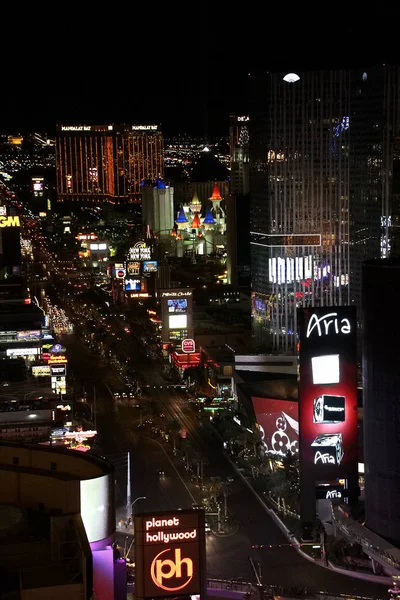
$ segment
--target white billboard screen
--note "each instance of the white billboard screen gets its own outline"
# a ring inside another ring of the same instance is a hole
[[[94,479],[80,481],[81,507],[81,515],[85,528],[89,543],[102,540],[110,536],[114,532],[115,526],[115,514],[113,517],[113,486],[112,475],[108,474]]]
[[[179,314],[175,315],[170,315],[169,318],[169,329],[186,329],[187,327],[187,315],[185,314]]]

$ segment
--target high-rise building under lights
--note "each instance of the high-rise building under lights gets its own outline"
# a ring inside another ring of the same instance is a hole
[[[283,353],[295,352],[297,344],[296,307],[359,304],[361,293],[361,261],[390,253],[393,218],[392,211],[393,155],[396,136],[399,132],[399,70],[396,66],[368,70],[265,74],[256,78],[250,119],[251,193],[251,230],[253,317],[255,337]]]
[[[163,145],[163,136],[157,125],[95,125],[57,126],[56,163],[58,200],[62,201],[67,199],[90,203],[107,201],[114,202],[139,202],[141,195],[141,182],[146,179],[155,179],[163,176],[164,170]]]

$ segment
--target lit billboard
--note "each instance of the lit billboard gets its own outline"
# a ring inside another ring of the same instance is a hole
[[[157,272],[158,270],[158,262],[156,261],[144,261],[143,264],[143,273],[150,273]]]
[[[300,350],[300,376],[299,399],[301,495],[302,515],[309,522],[313,517],[312,513],[315,509],[315,487],[317,482],[345,480],[346,495],[354,498],[358,494],[357,399],[356,314],[354,307],[300,308],[298,314]]]
[[[169,316],[168,325],[169,325],[169,329],[178,329],[178,330],[187,328],[187,315],[185,314],[181,314],[179,315],[173,315]]]
[[[272,399],[268,398],[252,397],[252,402],[265,453],[278,458],[285,456],[290,452],[298,457],[299,447],[298,403],[293,401]]]
[[[193,290],[186,288],[170,288],[172,289],[160,290],[158,293],[161,300],[162,341],[163,344],[181,344],[182,339],[193,339],[194,334],[193,327]]]
[[[130,279],[125,279],[125,290],[128,291],[140,291],[141,287],[141,281],[140,279],[136,279],[128,278]]]
[[[135,542],[136,574],[135,595],[138,600],[195,595],[205,596],[205,523],[204,510],[183,510],[160,513],[154,513],[135,516]]]
[[[168,312],[171,313],[185,313],[187,310],[187,299],[177,298],[175,299],[169,299],[167,300]]]
[[[140,275],[141,262],[137,261],[128,261],[126,264],[127,275],[131,276],[134,275]]]
[[[112,473],[93,478],[95,479],[80,480],[80,497],[81,515],[88,539],[90,543],[95,542],[109,538],[114,532],[115,526],[114,487],[114,478]]]

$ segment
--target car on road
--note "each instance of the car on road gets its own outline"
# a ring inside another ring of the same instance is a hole
[[[161,477],[165,475],[165,471],[163,469],[159,469],[157,472],[157,474],[160,478]]]

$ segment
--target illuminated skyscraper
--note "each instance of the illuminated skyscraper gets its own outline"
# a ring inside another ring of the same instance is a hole
[[[249,192],[249,116],[231,116],[230,121],[229,138],[231,166],[231,193],[244,195]]]
[[[163,137],[157,125],[96,125],[92,126],[78,125],[76,126],[59,126],[57,130],[56,151],[57,183],[58,200],[62,201],[67,199],[97,203],[106,201],[117,202],[140,202],[142,180],[162,177],[164,172],[163,149]]]
[[[398,68],[382,68],[369,71],[331,71],[267,74],[255,80],[255,93],[251,118],[251,200],[253,320],[255,337],[262,341],[268,340],[278,352],[294,352],[297,342],[296,307],[359,304],[361,292],[361,261],[390,252],[392,213],[391,186],[394,142],[398,126]]]

